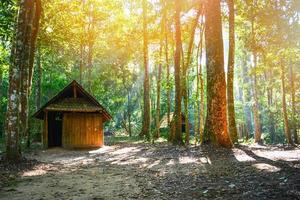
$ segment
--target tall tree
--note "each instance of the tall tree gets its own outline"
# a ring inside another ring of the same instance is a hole
[[[252,108],[253,110],[254,125],[255,131],[255,136],[254,136],[256,144],[261,142],[261,127],[259,109],[258,93],[257,78],[257,55],[254,49],[253,52],[253,67],[252,65],[253,73],[253,83],[252,87],[253,95],[253,101],[254,103]]]
[[[282,102],[282,111],[284,123],[284,131],[286,138],[287,142],[292,145],[293,145],[293,141],[291,137],[291,132],[290,130],[288,118],[286,104],[286,96],[285,79],[285,68],[282,62],[283,61],[280,61],[281,73],[281,84]]]
[[[148,41],[147,20],[147,0],[143,0],[142,4],[143,10],[143,44],[144,64],[144,91],[143,100],[144,104],[143,121],[142,125],[143,125],[142,129],[141,136],[146,136],[146,140],[150,140],[150,119],[151,121],[150,112],[150,86],[149,71],[149,67],[148,48]]]
[[[235,19],[234,0],[227,0],[227,2],[229,10],[229,50],[228,61],[227,88],[227,99],[228,119],[228,127],[230,136],[233,143],[237,143],[238,141],[237,131],[235,117],[234,96],[234,92],[233,94],[234,89],[233,85],[234,81],[234,69],[235,49],[235,25],[234,27]]]
[[[157,77],[157,89],[156,106],[156,110],[155,123],[156,127],[155,132],[155,138],[159,138],[160,136],[160,115],[161,107],[160,103],[161,99],[161,84],[162,68],[163,50],[163,45],[165,28],[166,18],[166,12],[163,10],[167,10],[164,7],[163,1],[161,1],[162,9],[163,9],[162,13],[161,24],[160,41],[159,58]]]
[[[253,78],[252,83],[253,83],[252,87],[253,95],[253,101],[254,103],[252,108],[253,110],[254,126],[255,130],[255,134],[254,138],[256,143],[262,142],[261,141],[261,126],[259,108],[258,94],[257,77],[257,58],[258,60],[257,50],[256,37],[255,39],[256,34],[255,14],[256,4],[256,0],[254,0],[252,1],[251,10],[251,33],[252,51],[252,55],[253,61],[252,59]]]
[[[185,142],[188,146],[190,138],[189,121],[188,102],[188,80],[188,76],[187,72],[190,64],[193,51],[194,42],[195,34],[196,29],[199,22],[200,15],[202,11],[202,4],[199,4],[198,10],[193,24],[190,36],[190,40],[189,42],[187,56],[186,61],[187,62],[183,63],[182,76],[183,81],[182,88],[182,95],[184,100],[184,104],[185,124],[186,126],[185,131],[186,133]]]
[[[295,76],[293,68],[293,66],[291,66],[290,69],[290,77],[291,93],[291,97],[292,113],[292,130],[294,139],[294,143],[297,144],[299,143],[298,140],[296,119],[296,103],[295,98],[296,94],[295,89]]]
[[[268,109],[269,127],[269,131],[271,142],[273,143],[275,139],[275,126],[274,115],[272,110],[273,102],[273,86],[272,84],[274,80],[273,79],[273,74],[272,70],[268,70],[270,71],[265,72],[265,75],[268,86],[267,87],[267,95]]]
[[[167,91],[167,121],[168,127],[170,127],[170,123],[171,119],[170,120],[171,104],[171,91],[170,76],[170,72],[169,55],[169,48],[168,31],[169,29],[167,17],[165,19],[165,33],[164,31],[165,37],[165,57],[166,69],[166,73]],[[163,1],[165,2],[164,7],[164,15],[167,16],[167,1]]]
[[[221,15],[220,0],[211,0],[206,2],[205,16],[206,18],[205,36],[206,52],[207,80],[207,115],[204,133],[206,141],[210,141],[215,144],[228,148],[232,148],[232,143],[229,136],[227,128],[227,118],[226,91],[226,87],[223,54],[224,56],[223,47],[222,30]]]
[[[38,28],[33,26],[40,23],[35,21],[39,18],[40,12],[37,10],[41,8],[38,0],[33,1],[27,0],[19,2],[19,10],[16,25],[16,31],[11,52],[11,60],[9,72],[9,79],[8,102],[7,113],[6,130],[7,140],[6,142],[7,152],[6,158],[10,160],[20,159],[21,155],[20,142],[19,140],[20,134],[24,135],[28,129],[28,110],[29,78],[30,80],[29,74],[31,66],[30,58],[35,51],[35,42],[31,41],[36,39]]]
[[[181,62],[182,43],[181,40],[181,26],[180,22],[181,4],[181,0],[175,0],[175,13],[174,17],[175,25],[175,41],[176,45],[174,57],[174,63],[175,83],[175,101],[174,124],[175,128],[174,133],[175,131],[175,136],[173,140],[173,144],[177,144],[181,145],[183,144],[182,137],[182,127],[181,106],[181,102],[182,98],[181,89],[181,66],[180,68]]]

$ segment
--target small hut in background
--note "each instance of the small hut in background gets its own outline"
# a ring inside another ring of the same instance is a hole
[[[103,123],[111,119],[111,116],[102,105],[79,84],[74,80],[60,92],[49,101],[33,115],[38,119],[44,120],[44,130],[42,136],[42,140],[44,148],[59,146],[67,148],[94,148],[103,146],[104,142]]]

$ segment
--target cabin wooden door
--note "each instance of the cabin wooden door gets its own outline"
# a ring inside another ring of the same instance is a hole
[[[48,115],[48,147],[62,146],[62,114],[57,112],[49,112]]]

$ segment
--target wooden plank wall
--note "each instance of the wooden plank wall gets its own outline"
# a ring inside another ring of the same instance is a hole
[[[68,148],[80,148],[99,147],[103,146],[104,142],[103,128],[102,117],[100,114],[76,113],[65,113],[63,117],[63,125],[62,142],[62,146]]]
[[[43,130],[44,128],[43,132],[42,139],[43,146],[44,148],[48,148],[48,113],[46,110],[44,113],[44,125]]]

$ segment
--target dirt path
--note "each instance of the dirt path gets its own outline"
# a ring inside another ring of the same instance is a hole
[[[71,151],[60,149],[51,149],[26,156],[39,161],[30,169],[20,172],[18,178],[4,187],[0,188],[0,199],[28,199],[32,200],[45,199],[105,199],[109,200],[118,199],[220,199],[300,199],[300,149],[286,150],[277,148],[258,146],[240,146],[232,150],[216,149],[209,146],[183,148],[173,147],[166,144],[153,145],[121,143],[113,146],[107,146],[101,149],[92,151]]]

